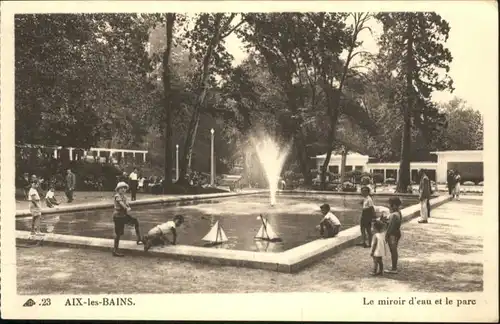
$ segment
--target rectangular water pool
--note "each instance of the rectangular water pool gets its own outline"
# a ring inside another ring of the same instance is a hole
[[[319,213],[319,206],[324,203],[328,203],[342,224],[342,230],[358,225],[361,212],[361,196],[322,194],[313,195],[283,194],[277,196],[277,204],[271,208],[268,195],[259,194],[252,195],[168,204],[159,204],[133,207],[132,214],[139,220],[142,233],[145,234],[153,227],[172,218],[176,214],[184,214],[185,222],[178,230],[178,244],[200,246],[206,243],[200,240],[207,234],[214,223],[219,221],[228,238],[228,242],[216,247],[237,250],[268,252],[281,252],[301,245],[319,238],[319,232],[316,227],[323,216]],[[45,215],[42,219],[42,232],[90,237],[113,238],[112,208],[108,210],[95,210]],[[257,219],[260,213],[265,215],[282,242],[273,243],[259,241],[254,238],[261,225],[261,221]],[[31,225],[31,217],[16,219],[16,229],[28,231]],[[135,233],[133,227],[126,227],[122,240],[135,240]],[[375,205],[388,206],[388,197],[374,196]],[[418,203],[418,199],[404,196],[402,208]]]

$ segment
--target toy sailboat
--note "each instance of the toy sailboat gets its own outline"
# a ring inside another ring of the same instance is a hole
[[[273,242],[278,242],[282,241],[274,231],[271,226],[267,219],[261,215],[258,218],[262,221],[262,225],[259,230],[256,236],[255,235],[255,239],[258,239]]]
[[[226,235],[219,222],[218,220],[212,227],[206,236],[202,238],[202,240],[208,242],[206,245],[210,246],[214,245],[221,244],[228,241],[228,239]]]

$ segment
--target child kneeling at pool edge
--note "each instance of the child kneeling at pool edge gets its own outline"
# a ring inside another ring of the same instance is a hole
[[[324,216],[319,225],[320,229],[320,234],[324,238],[328,238],[335,237],[339,232],[341,224],[337,217],[331,212],[329,204],[324,204],[319,207],[321,211]]]
[[[168,221],[162,224],[158,225],[153,228],[145,235],[143,239],[144,243],[144,251],[148,251],[152,246],[163,245],[169,241],[166,235],[170,233],[174,236],[173,237],[171,244],[175,246],[177,237],[176,228],[180,226],[184,223],[184,217],[181,215],[175,215],[173,221]]]

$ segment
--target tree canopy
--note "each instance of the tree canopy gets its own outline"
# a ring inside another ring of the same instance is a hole
[[[436,103],[431,96],[434,91],[454,90],[448,69],[453,57],[445,45],[450,29],[448,23],[435,13],[424,12],[400,13],[285,13],[115,14],[52,14],[16,15],[15,22],[16,142],[87,148],[94,145],[147,148],[152,153],[154,163],[163,165],[167,177],[172,168],[177,144],[181,158],[181,182],[191,170],[208,171],[210,146],[209,128],[216,129],[217,170],[226,172],[250,159],[252,137],[265,132],[284,145],[292,145],[285,168],[301,173],[306,183],[311,183],[312,156],[331,152],[341,147],[386,160],[401,161],[400,191],[409,180],[409,161],[427,152],[448,149],[482,149],[482,117],[459,98],[444,104]],[[379,51],[370,55],[363,51],[360,33],[371,32],[371,23],[379,23],[383,28],[381,36],[370,35],[378,41]],[[229,35],[236,36],[246,49],[248,57],[236,66],[226,43]]]

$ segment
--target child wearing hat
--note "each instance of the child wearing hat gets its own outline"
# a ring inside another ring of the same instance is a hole
[[[119,182],[115,189],[116,193],[114,196],[114,208],[113,217],[115,234],[114,243],[114,247],[112,252],[113,256],[123,257],[123,254],[118,251],[120,238],[124,233],[124,229],[125,225],[134,225],[137,239],[137,245],[143,243],[140,233],[139,223],[137,219],[131,216],[130,213],[131,209],[126,197],[125,194],[129,186],[124,182]]]
[[[148,251],[152,246],[163,245],[168,242],[172,244],[172,245],[176,245],[177,234],[176,229],[184,223],[184,217],[181,215],[176,215],[173,220],[158,225],[153,228],[145,235],[143,239],[144,245],[144,251]],[[171,242],[168,241],[167,235],[172,233],[173,237]]]
[[[324,216],[320,222],[319,226],[320,228],[320,233],[324,238],[328,238],[335,237],[339,233],[341,224],[338,218],[331,212],[329,204],[324,204],[319,207],[321,211]]]
[[[366,186],[361,188],[361,193],[363,197],[362,206],[362,212],[360,222],[360,228],[362,236],[363,241],[362,246],[366,248],[371,246],[372,237],[372,233],[371,229],[372,225],[372,221],[376,218],[374,204],[372,199],[370,195],[370,188]]]

